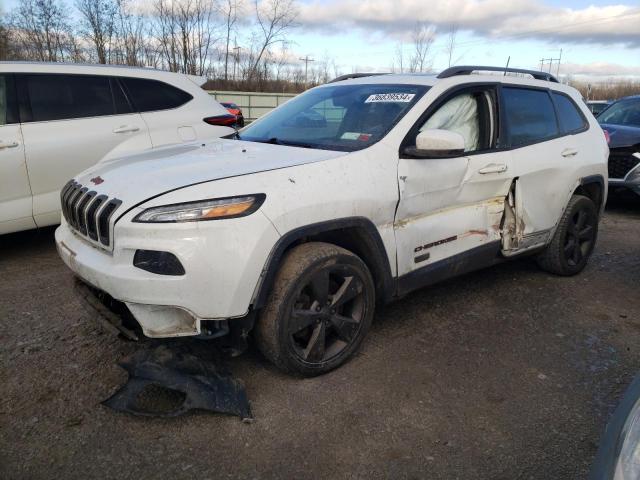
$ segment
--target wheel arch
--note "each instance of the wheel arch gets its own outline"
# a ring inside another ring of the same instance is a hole
[[[586,176],[580,179],[579,185],[573,191],[572,195],[582,195],[591,199],[594,203],[599,213],[601,214],[604,208],[606,201],[606,194],[605,181],[602,175],[589,175],[591,176]]]
[[[252,309],[257,310],[264,306],[273,287],[274,280],[283,258],[287,251],[300,244],[315,241],[320,241],[333,244],[346,249],[359,256],[369,269],[373,277],[376,290],[376,298],[385,302],[389,301],[394,294],[394,282],[391,272],[389,259],[381,237],[376,227],[369,219],[362,217],[348,217],[299,227],[288,232],[281,237],[273,248],[264,268],[263,273],[252,303]]]

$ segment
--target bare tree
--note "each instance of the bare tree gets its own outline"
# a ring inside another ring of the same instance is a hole
[[[228,69],[230,53],[229,50],[231,35],[238,18],[238,10],[241,6],[240,0],[225,0],[221,9],[221,12],[225,19],[225,43],[224,66],[224,79],[228,80]]]
[[[448,66],[450,67],[452,63],[452,59],[453,53],[455,49],[456,43],[456,39],[458,28],[457,24],[450,24],[450,28],[447,40],[446,48],[446,52],[448,55]]]
[[[3,13],[0,17],[0,61],[11,59],[10,50],[9,29],[5,27],[4,22],[4,17]]]
[[[285,35],[294,25],[297,12],[294,0],[263,0],[262,2],[255,0],[255,7],[256,19],[259,29],[258,37],[260,40],[260,45],[255,56],[254,61],[248,76],[249,80],[256,75],[260,63],[266,50],[272,45],[285,40]]]
[[[147,20],[144,16],[133,11],[130,4],[130,0],[116,0],[116,4],[117,10],[115,18],[114,37],[114,46],[115,52],[112,56],[112,62],[117,63],[134,66],[153,65],[150,53],[148,38]]]
[[[68,11],[60,0],[20,0],[17,7],[13,10],[9,18],[8,27],[11,31],[11,36],[20,52],[20,59],[46,61],[62,61],[71,56],[73,42]]]
[[[76,0],[76,7],[80,14],[80,33],[93,45],[98,63],[103,64],[110,63],[110,57],[115,24],[115,18],[117,10],[117,6],[113,0]]]
[[[206,0],[184,0],[179,2],[170,0],[156,0],[154,4],[154,16],[155,20],[154,35],[162,58],[167,68],[171,71],[179,71],[184,73],[201,75],[205,73],[213,47],[217,40],[214,38],[215,26],[213,22],[213,11],[212,4]]]
[[[432,65],[432,59],[430,55],[431,48],[435,39],[435,30],[433,26],[428,26],[423,23],[417,23],[412,31],[412,35],[411,35],[414,51],[410,63],[410,72],[422,72],[430,70]]]

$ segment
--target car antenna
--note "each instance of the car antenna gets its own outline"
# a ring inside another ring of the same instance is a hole
[[[503,76],[506,76],[510,61],[510,56],[508,56],[507,62],[505,68]]]

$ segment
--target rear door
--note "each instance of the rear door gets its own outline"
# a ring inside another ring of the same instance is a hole
[[[37,226],[56,224],[60,221],[60,207],[59,190],[69,179],[93,165],[108,155],[112,157],[152,148],[147,128],[139,113],[134,113],[117,80],[108,76],[52,74],[21,74],[17,83],[20,102],[22,126],[29,177],[33,196],[33,215]]]
[[[196,118],[195,112],[189,108],[189,104],[194,101],[193,96],[189,93],[169,84],[156,80],[137,78],[122,78],[123,83],[126,87],[128,95],[135,107],[141,114],[149,130],[153,147],[198,140],[197,130],[193,126],[194,121],[205,125],[203,118],[207,115],[200,115],[201,118]]]
[[[565,119],[566,129],[557,118],[554,100],[563,109],[567,108],[565,96],[554,98],[549,89],[515,86],[504,86],[501,90],[501,100],[506,133],[504,146],[511,150],[509,169],[516,180],[512,200],[515,217],[513,228],[516,237],[506,240],[505,253],[510,254],[509,250],[517,251],[538,246],[546,243],[566,204],[567,199],[575,185],[577,167],[589,153],[582,134],[588,127],[586,120],[577,112],[577,118]]]
[[[36,227],[32,215],[32,206],[31,191],[28,178],[24,152],[24,143],[18,118],[18,114],[14,80],[13,74],[0,74],[0,234],[29,229]]]

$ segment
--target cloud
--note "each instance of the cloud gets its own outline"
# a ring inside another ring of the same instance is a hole
[[[586,64],[564,63],[561,67],[561,75],[586,76],[591,77],[595,77],[600,79],[626,77],[635,78],[640,77],[640,66],[626,66],[604,62],[594,62]]]
[[[417,21],[431,23],[441,30],[446,31],[454,24],[461,30],[471,31],[475,35],[503,40],[516,39],[533,39],[579,43],[620,44],[630,47],[640,47],[640,7],[628,5],[592,6],[580,9],[562,8],[546,5],[539,0],[332,0],[312,0],[301,5],[298,20],[304,27],[338,33],[347,28],[356,28],[396,36],[406,36]]]

